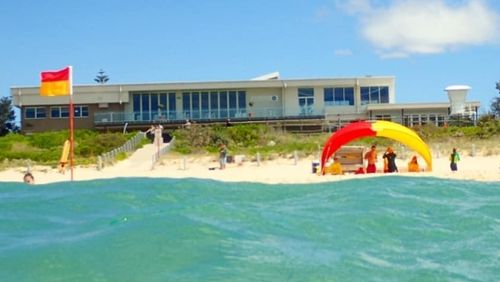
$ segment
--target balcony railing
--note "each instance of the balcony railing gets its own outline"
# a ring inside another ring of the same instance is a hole
[[[136,123],[153,122],[182,122],[186,120],[203,121],[214,121],[230,119],[279,119],[284,117],[282,108],[256,108],[243,110],[238,109],[218,110],[181,111],[153,111],[131,112],[99,112],[94,114],[94,124]],[[315,112],[312,108],[304,108],[295,116],[299,116],[303,117],[323,115],[324,113]]]

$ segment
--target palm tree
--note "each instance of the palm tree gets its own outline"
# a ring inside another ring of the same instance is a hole
[[[109,76],[105,74],[105,71],[101,69],[98,73],[98,74],[94,80],[94,81],[98,83],[103,84],[107,83],[109,79]]]

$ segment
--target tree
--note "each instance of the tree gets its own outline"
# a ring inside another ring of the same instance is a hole
[[[490,107],[493,115],[498,116],[496,117],[500,116],[500,96],[496,97],[493,98],[493,99]],[[499,92],[499,96],[500,94],[500,81],[496,83],[496,88]]]
[[[105,74],[105,71],[101,69],[98,73],[98,74],[94,80],[94,81],[98,83],[103,84],[107,83],[109,79],[109,76]]]
[[[1,98],[0,99],[0,136],[3,136],[11,132],[19,130],[15,124],[15,113],[12,106],[12,101],[10,97],[3,97]]]

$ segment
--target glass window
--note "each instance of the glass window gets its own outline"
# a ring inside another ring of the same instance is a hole
[[[74,117],[77,118],[88,117],[88,106],[74,106]]]
[[[237,104],[237,100],[236,91],[229,91],[229,108],[233,109],[236,108]]]
[[[134,115],[137,119],[137,116],[139,116],[141,111],[140,104],[141,106],[141,98],[140,94],[133,94],[133,109]]]
[[[46,118],[46,112],[44,107],[37,107],[36,110],[36,118]]]
[[[150,97],[151,101],[151,106],[150,110],[156,113],[158,111],[159,105],[158,98],[158,94],[156,93],[152,93]]]
[[[380,87],[380,102],[383,103],[389,103],[389,91],[388,87]]]
[[[26,108],[25,111],[25,118],[28,119],[32,119],[36,118],[36,108],[30,107],[31,108]]]
[[[354,106],[354,88],[352,87],[347,87],[349,88],[344,88],[344,98],[348,105]]]
[[[229,115],[230,117],[234,117],[236,113],[237,101],[236,91],[229,91]]]
[[[201,103],[202,117],[204,118],[208,118],[209,110],[209,93],[207,92],[201,92]]]
[[[61,107],[61,117],[65,117],[65,118],[69,117],[69,108],[67,107]]]
[[[191,118],[190,111],[191,113],[190,103],[191,105],[191,100],[190,93],[188,92],[183,92],[183,109],[184,117],[188,119]]]
[[[334,100],[333,99],[333,88],[324,88],[324,101],[326,105],[330,105],[332,104]]]
[[[162,112],[168,110],[167,93],[160,93],[159,96],[159,101],[158,108],[162,110]]]
[[[149,94],[147,93],[141,95],[142,101],[142,120],[146,121],[151,119],[149,110],[150,108],[149,98]]]
[[[60,107],[51,107],[51,118],[60,118],[61,116],[61,111]]]
[[[370,88],[368,87],[361,87],[361,104],[364,105],[369,103],[370,101]]]
[[[81,106],[81,117],[88,117],[89,113],[89,109],[88,106]]]
[[[169,93],[168,96],[168,112],[169,110],[168,117],[171,119],[175,119],[176,117],[176,94],[174,93]]]
[[[218,100],[219,102],[218,96],[218,92],[210,92],[210,118],[218,118],[218,111],[219,107]]]
[[[245,115],[246,115],[246,92],[244,91],[238,91],[238,108],[240,112],[240,114]]]
[[[222,118],[226,118],[227,116],[227,110],[228,104],[227,97],[227,93],[226,91],[222,91],[219,93],[220,111],[220,117]]]
[[[337,105],[342,105],[344,100],[344,88],[335,88],[334,93],[334,104]]]
[[[370,87],[370,103],[376,104],[380,103],[379,94],[379,87]]]
[[[160,93],[159,95],[158,114],[159,118],[161,119],[165,119],[168,115],[168,108],[167,93]]]
[[[298,88],[298,96],[301,97],[314,97],[314,88]]]
[[[192,118],[199,118],[200,116],[200,101],[199,92],[193,92],[191,93],[192,105]]]

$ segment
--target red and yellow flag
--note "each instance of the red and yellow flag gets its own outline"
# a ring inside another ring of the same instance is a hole
[[[67,67],[63,69],[58,71],[51,71],[41,72],[41,76],[40,95],[43,96],[63,96],[70,95],[72,91],[71,90],[71,67]]]

